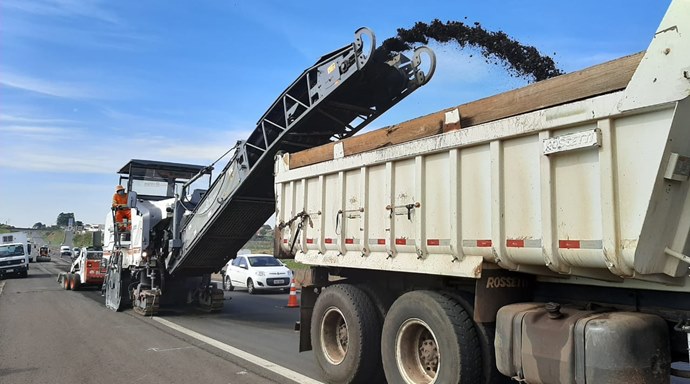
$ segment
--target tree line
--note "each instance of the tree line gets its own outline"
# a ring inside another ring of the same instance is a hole
[[[73,212],[66,213],[62,211],[57,217],[56,224],[50,227],[55,227],[55,226],[64,228],[68,227],[71,219],[73,226],[79,227],[83,227],[83,222],[75,220],[75,216]],[[49,229],[48,225],[41,222],[36,222],[32,227],[32,229]]]

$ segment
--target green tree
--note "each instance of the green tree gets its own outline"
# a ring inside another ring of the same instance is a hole
[[[78,227],[83,227],[84,225],[82,221],[76,221],[74,225]]]
[[[37,222],[31,227],[34,229],[45,229],[46,227],[46,225],[41,222]]]
[[[65,227],[69,226],[69,221],[71,218],[74,223],[74,213],[66,213],[62,212],[58,215],[57,219],[56,224],[61,227]]]

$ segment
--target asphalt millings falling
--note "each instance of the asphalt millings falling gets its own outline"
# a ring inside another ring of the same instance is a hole
[[[394,53],[412,49],[415,43],[428,44],[429,40],[434,40],[440,43],[457,43],[461,49],[467,47],[477,47],[487,62],[505,66],[511,75],[524,78],[533,81],[540,81],[563,74],[564,72],[557,68],[553,59],[549,56],[543,55],[533,46],[524,45],[511,38],[503,31],[487,31],[477,22],[470,26],[462,22],[454,21],[441,22],[438,18],[429,23],[417,22],[411,29],[397,28],[397,36],[384,41],[380,49],[390,55]]]

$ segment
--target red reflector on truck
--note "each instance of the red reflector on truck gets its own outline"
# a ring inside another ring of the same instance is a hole
[[[331,244],[333,243],[333,239],[331,238],[325,238],[325,240],[324,240],[326,244]]]
[[[477,240],[476,242],[476,246],[479,247],[491,247],[492,245],[492,241],[490,240]]]
[[[380,245],[384,245],[386,244],[386,240],[384,239],[377,239],[377,244]]]
[[[427,242],[427,246],[439,246],[440,244],[440,240],[438,239],[428,239]]]
[[[525,247],[525,243],[523,239],[508,239],[506,242],[506,246],[508,247],[521,248]]]
[[[346,244],[354,244],[354,239],[348,238],[346,238],[345,241]]]
[[[405,245],[407,244],[407,240],[403,238],[399,239],[395,239],[395,244],[398,245]]]
[[[577,249],[581,248],[581,245],[579,240],[559,240],[559,248],[572,249]]]
[[[306,241],[307,244],[312,244],[314,243],[314,239],[312,238],[308,238]]]

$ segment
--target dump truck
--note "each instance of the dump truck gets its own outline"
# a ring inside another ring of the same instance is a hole
[[[127,204],[118,204],[107,214],[103,240],[105,277],[105,305],[116,311],[133,306],[136,312],[145,315],[156,314],[161,304],[195,303],[204,310],[217,311],[223,307],[223,291],[211,283],[211,274],[220,270],[273,214],[275,203],[273,184],[273,158],[281,151],[292,152],[352,136],[401,100],[429,81],[435,68],[434,52],[424,46],[415,49],[410,59],[403,54],[391,54],[376,47],[375,35],[367,28],[356,30],[354,42],[323,56],[312,66],[306,69],[278,98],[260,119],[248,138],[235,144],[231,159],[212,182],[213,165],[205,166],[136,159],[131,160],[118,171],[120,185],[127,191]]]
[[[690,0],[673,0],[646,51],[348,139],[277,157],[275,162],[276,252],[311,267],[311,283],[301,290],[300,351],[311,350],[329,383],[380,382],[401,383],[494,383],[509,379],[529,383],[668,383],[673,375],[689,376],[678,362],[687,364],[690,335]]]

